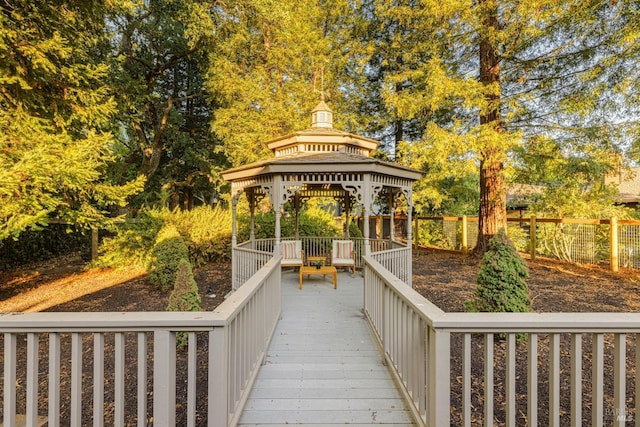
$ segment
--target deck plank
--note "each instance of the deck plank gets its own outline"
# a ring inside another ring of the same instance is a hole
[[[353,278],[347,273],[338,273],[338,288],[334,290],[329,280],[313,276],[305,280],[303,290],[298,290],[297,273],[283,272],[282,297],[282,316],[266,356],[239,422],[239,426],[278,425],[298,424],[306,426],[348,424],[355,427],[360,425],[403,426],[414,425],[410,412],[383,362],[383,358],[362,315],[363,281],[359,275]]]

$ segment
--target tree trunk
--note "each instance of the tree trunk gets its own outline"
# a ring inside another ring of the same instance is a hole
[[[488,248],[488,242],[497,233],[500,228],[506,228],[506,200],[504,174],[503,153],[501,149],[494,147],[490,143],[480,151],[480,196],[478,238],[474,253],[478,255],[483,254]],[[491,39],[491,35],[499,30],[499,26],[496,0],[480,0],[481,10],[485,14],[479,48],[480,80],[486,89],[485,96],[487,107],[480,112],[480,125],[489,127],[495,132],[500,133],[502,129],[500,109],[501,96],[499,87],[500,81],[500,66],[495,39]]]

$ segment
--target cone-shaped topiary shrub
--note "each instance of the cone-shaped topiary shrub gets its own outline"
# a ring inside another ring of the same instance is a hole
[[[528,287],[526,281],[528,277],[528,271],[524,261],[517,252],[515,247],[508,238],[502,229],[490,240],[489,249],[484,255],[479,273],[476,280],[477,286],[474,292],[474,299],[465,302],[466,310],[472,312],[531,312],[531,304]]]
[[[179,263],[175,281],[174,288],[170,295],[167,308],[168,311],[201,311],[200,305],[201,299],[198,292],[198,288],[194,278],[191,266],[187,258],[182,258]]]
[[[201,299],[198,292],[198,288],[192,270],[191,265],[187,259],[183,258],[179,263],[173,291],[170,295],[167,307],[167,311],[201,311],[200,303]],[[180,331],[176,336],[176,343],[179,348],[184,348],[188,343],[188,334]]]

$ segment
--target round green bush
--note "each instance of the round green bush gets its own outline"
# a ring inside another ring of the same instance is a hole
[[[163,228],[159,233],[155,244],[151,251],[149,263],[147,269],[149,281],[163,290],[167,291],[173,287],[178,269],[179,264],[182,259],[189,259],[189,254],[188,249],[183,239],[178,232],[175,226],[169,225]]]

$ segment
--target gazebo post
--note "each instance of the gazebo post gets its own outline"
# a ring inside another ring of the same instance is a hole
[[[391,249],[393,244],[394,238],[394,216],[395,212],[394,193],[391,188],[388,193],[388,204],[390,215],[390,220],[389,225],[390,229],[389,234],[389,248]]]
[[[301,201],[298,192],[296,192],[293,199],[294,204],[295,218],[295,239],[299,241],[299,211],[301,207]]]
[[[274,255],[281,255],[281,227],[282,207],[283,207],[281,190],[282,184],[282,176],[275,176],[273,179],[273,195],[272,205],[274,210],[275,216],[275,240]]]
[[[345,219],[345,230],[344,234],[346,239],[350,239],[350,230],[349,230],[351,218],[350,216],[351,208],[351,198],[349,193],[345,191],[344,196]]]
[[[232,211],[232,248],[235,248],[237,245],[237,205],[239,197],[238,193],[237,195],[232,195],[231,199]]]
[[[370,237],[370,226],[369,221],[371,205],[371,178],[369,174],[365,174],[363,177],[364,184],[363,187],[363,218],[364,222],[363,226],[364,248],[364,254],[367,256],[371,254]]]
[[[250,241],[255,243],[255,219],[256,199],[255,192],[251,191],[247,195],[249,200],[250,218]]]

